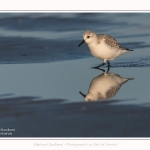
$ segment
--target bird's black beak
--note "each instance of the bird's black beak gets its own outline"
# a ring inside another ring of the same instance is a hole
[[[80,90],[79,92],[85,99],[86,95],[84,94],[83,94]]]
[[[85,41],[84,40],[77,46],[81,46]]]

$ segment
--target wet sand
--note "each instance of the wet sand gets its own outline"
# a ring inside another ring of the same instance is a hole
[[[94,103],[96,102],[84,103],[85,102],[78,103],[74,103],[62,104],[66,100],[56,99],[51,99],[44,101],[32,101],[35,97],[16,97],[18,98],[5,99],[1,99],[0,104],[1,108],[0,121],[1,127],[5,128],[16,129],[11,135],[4,135],[0,137],[149,137],[150,133],[149,126],[150,126],[149,117],[150,110],[149,107],[130,105],[115,105],[117,100],[107,102],[102,102]],[[4,132],[9,134],[11,132]]]

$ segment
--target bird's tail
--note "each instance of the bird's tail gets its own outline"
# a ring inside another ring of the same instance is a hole
[[[131,50],[127,48],[123,49],[127,51],[128,52],[133,51],[135,50]]]

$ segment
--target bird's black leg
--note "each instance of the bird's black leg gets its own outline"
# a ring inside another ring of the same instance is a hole
[[[110,67],[110,63],[107,59],[108,67]]]
[[[104,63],[101,64],[95,67],[92,67],[92,68],[101,70],[101,71],[105,72],[105,70],[100,68],[102,66],[106,64]],[[110,69],[110,62],[107,60],[108,65],[107,70],[108,73]]]

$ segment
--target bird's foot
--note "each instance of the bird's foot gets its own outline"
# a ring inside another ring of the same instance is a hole
[[[105,72],[105,70],[100,68],[101,67],[95,66],[97,67],[92,67],[92,69],[97,69],[102,71]]]

